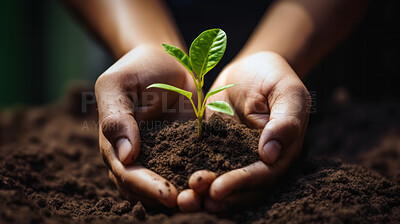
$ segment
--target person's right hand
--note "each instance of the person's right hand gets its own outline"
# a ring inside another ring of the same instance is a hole
[[[259,141],[258,149],[260,160],[245,167],[229,171],[218,177],[216,173],[206,170],[198,170],[190,176],[188,182],[190,189],[183,190],[178,196],[178,205],[182,211],[197,211],[201,209],[217,213],[225,211],[230,208],[252,202],[267,192],[269,187],[280,177],[281,177],[301,153],[303,141],[308,122],[310,105],[310,96],[306,88],[295,72],[283,57],[273,52],[264,52],[255,53],[234,61],[223,70],[213,85],[212,89],[230,84],[240,84],[210,97],[208,102],[224,101],[232,105],[235,112],[234,119],[250,128],[262,129]],[[206,109],[206,117],[210,117],[214,112]]]
[[[183,96],[172,92],[154,88],[146,90],[147,86],[154,83],[161,83],[170,84],[188,91],[197,92],[191,76],[179,62],[165,52],[161,46],[143,45],[137,47],[128,53],[101,75],[96,82],[95,89],[99,115],[99,137],[100,151],[104,161],[109,169],[109,175],[123,197],[131,201],[141,201],[145,204],[162,204],[168,207],[176,207],[177,190],[172,184],[157,174],[145,168],[136,161],[140,148],[140,139],[139,126],[154,125],[156,120],[187,120],[195,117],[193,110],[182,109]],[[190,103],[183,106],[191,107]]]

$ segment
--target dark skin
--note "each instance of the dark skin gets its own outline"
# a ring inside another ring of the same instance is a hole
[[[203,209],[212,212],[221,212],[233,206],[251,201],[265,192],[265,188],[281,176],[300,153],[309,115],[310,98],[307,90],[301,80],[319,60],[350,33],[365,12],[369,1],[357,0],[353,1],[343,0],[277,0],[267,11],[248,41],[234,60],[228,64],[217,78],[212,88],[234,83],[239,85],[211,97],[208,101],[223,100],[234,106],[235,114],[234,118],[250,127],[263,129],[259,143],[259,153],[262,160],[241,169],[233,170],[218,177],[215,173],[205,170],[195,172],[189,179],[189,188],[178,194],[175,187],[157,174],[145,168],[135,161],[140,151],[140,135],[138,127],[141,123],[159,120],[185,120],[195,118],[194,113],[187,110],[177,110],[172,113],[163,113],[163,103],[170,108],[179,108],[180,97],[176,94],[164,92],[167,96],[163,102],[163,90],[153,90],[149,92],[144,88],[153,83],[167,83],[192,92],[196,97],[196,89],[190,76],[183,66],[163,51],[161,43],[171,44],[187,50],[168,10],[161,0],[122,0],[118,1],[104,0],[64,0],[102,43],[106,46],[118,61],[100,76],[96,83],[96,96],[99,110],[100,136],[100,152],[110,171],[110,178],[118,188],[122,196],[132,201],[139,200],[148,205],[162,204],[168,207],[178,206],[182,211],[191,212]],[[206,118],[213,112],[206,110]],[[152,100],[145,98],[149,94],[153,96]]]

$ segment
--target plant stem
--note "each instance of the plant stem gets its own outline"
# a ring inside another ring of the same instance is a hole
[[[202,126],[201,128],[202,124],[201,126],[202,122],[202,116],[199,116],[198,119],[198,136],[200,139],[202,132]]]
[[[202,130],[202,123],[203,113],[200,113],[201,110],[202,112],[202,103],[201,99],[202,101],[201,89],[202,91],[201,87],[196,90],[198,90],[197,94],[198,92],[198,117],[197,115],[198,119],[198,136],[200,139],[202,131],[201,128]]]

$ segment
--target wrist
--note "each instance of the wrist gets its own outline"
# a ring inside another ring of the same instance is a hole
[[[289,64],[292,69],[301,77],[305,75],[308,71],[310,69],[308,65],[309,64],[304,63],[303,64],[301,59],[305,58],[303,50],[296,51],[292,51],[291,49],[266,48],[248,48],[250,49],[245,49],[240,52],[235,58],[233,61],[235,61],[239,60],[259,54],[264,54],[269,55],[275,57],[279,57]]]
[[[130,51],[139,46],[145,45],[150,46],[157,48],[163,49],[162,46],[163,43],[173,45],[178,47],[182,49],[187,52],[186,50],[186,46],[183,41],[178,34],[173,33],[173,34],[168,31],[163,32],[163,31],[155,33],[148,33],[144,32],[140,35],[132,33],[136,31],[131,32],[126,30],[120,32],[115,42],[115,46],[113,46],[112,51],[115,57],[119,58]]]
[[[268,60],[270,60],[274,58],[280,58],[280,60],[283,60],[288,63],[289,61],[285,56],[278,51],[269,50],[257,49],[259,50],[251,51],[241,51],[226,67],[226,68],[231,66],[233,64],[239,63],[244,60],[248,58],[252,58],[252,57],[256,58],[260,57],[265,58]],[[252,61],[256,61],[258,60],[254,60],[250,59]]]
[[[130,41],[126,38],[119,37],[117,41],[115,41],[115,45],[116,46],[112,47],[112,52],[115,58],[117,58],[117,59],[121,57],[130,51],[135,48],[135,45],[133,41]]]

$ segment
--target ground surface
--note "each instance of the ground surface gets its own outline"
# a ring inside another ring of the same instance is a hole
[[[400,223],[400,165],[399,105],[390,101],[371,105],[358,102],[350,102],[322,120],[311,121],[304,148],[309,153],[308,158],[293,167],[284,178],[254,205],[244,205],[235,212],[218,216],[201,212],[193,214],[184,214],[171,210],[162,211],[145,208],[140,203],[130,203],[120,198],[116,190],[107,178],[107,171],[98,152],[97,120],[94,105],[89,106],[87,113],[81,114],[80,92],[75,92],[62,104],[44,108],[23,108],[10,113],[0,112],[0,223],[79,223],[83,222],[100,223],[128,223],[133,221],[139,223],[293,223],[315,222],[336,223]],[[328,155],[324,158],[315,156]],[[335,157],[340,157],[345,163]]]

